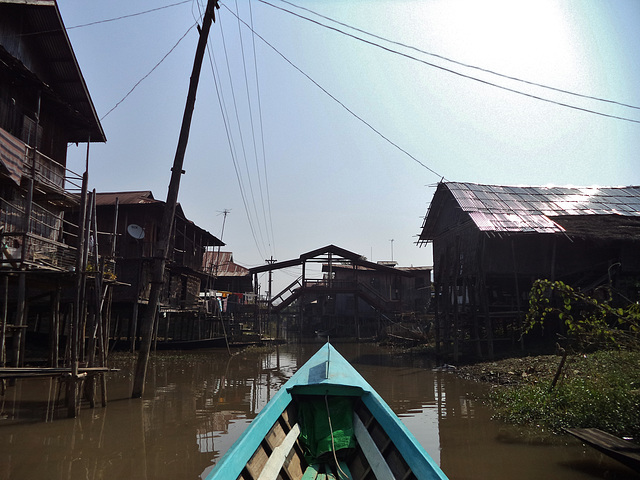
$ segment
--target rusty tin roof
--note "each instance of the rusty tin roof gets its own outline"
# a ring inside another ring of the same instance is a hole
[[[566,229],[557,221],[557,217],[615,215],[625,217],[640,217],[640,186],[616,187],[559,187],[509,186],[487,185],[457,182],[447,182],[439,184],[424,222],[419,241],[425,242],[433,239],[436,234],[436,221],[447,197],[451,195],[461,210],[466,212],[479,230],[485,232],[528,233],[562,233]]]

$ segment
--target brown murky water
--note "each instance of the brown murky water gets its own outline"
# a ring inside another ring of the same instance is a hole
[[[63,410],[56,406],[57,384],[51,380],[28,380],[8,389],[0,401],[0,479],[100,480],[105,479],[202,479],[275,392],[316,351],[320,343],[283,345],[271,353],[244,351],[229,358],[226,349],[193,353],[169,352],[158,353],[151,362],[145,396],[142,400],[129,400],[134,359],[127,355],[112,357],[111,366],[123,369],[111,374],[108,383],[109,403],[107,408],[83,409],[78,419],[65,419]],[[471,479],[570,479],[640,479],[640,476],[569,437],[532,433],[491,420],[491,411],[479,400],[485,392],[485,386],[463,380],[448,372],[434,371],[428,360],[422,357],[393,353],[372,344],[339,344],[335,346],[383,397],[452,480]]]

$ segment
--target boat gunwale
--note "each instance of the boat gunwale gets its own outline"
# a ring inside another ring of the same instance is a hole
[[[410,431],[382,398],[333,346],[327,342],[324,346],[317,351],[278,391],[253,420],[231,447],[220,459],[207,476],[205,480],[212,480],[216,478],[237,479],[275,423],[294,399],[293,394],[303,396],[305,390],[334,395],[341,391],[346,394],[346,390],[360,394],[348,394],[355,397],[359,396],[394,444],[418,479],[447,480],[446,476]],[[331,375],[324,378],[318,374],[327,363],[326,358],[331,358]],[[347,384],[344,379],[351,380]]]

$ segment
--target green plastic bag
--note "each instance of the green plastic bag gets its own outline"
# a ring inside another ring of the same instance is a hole
[[[332,396],[334,397],[308,397],[299,402],[298,414],[301,431],[300,438],[306,449],[305,456],[308,462],[312,463],[319,459],[322,455],[331,452],[335,448],[336,452],[345,449],[355,447],[355,442],[353,424],[353,400],[348,397]],[[327,402],[329,409],[329,416],[327,414]],[[329,423],[330,415],[332,431]]]

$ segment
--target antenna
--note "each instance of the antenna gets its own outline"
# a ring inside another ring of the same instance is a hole
[[[224,232],[225,222],[226,224],[226,219],[227,215],[232,211],[229,209],[224,209],[220,214],[224,215],[223,220],[222,228],[221,231],[220,240],[222,240]]]
[[[220,241],[222,242],[226,220],[227,215],[229,214],[231,210],[226,208],[221,212],[219,213],[223,215],[223,220],[221,232],[220,237]],[[217,276],[220,263],[220,245],[218,245],[216,258],[216,262],[214,266],[215,270],[215,275]]]

